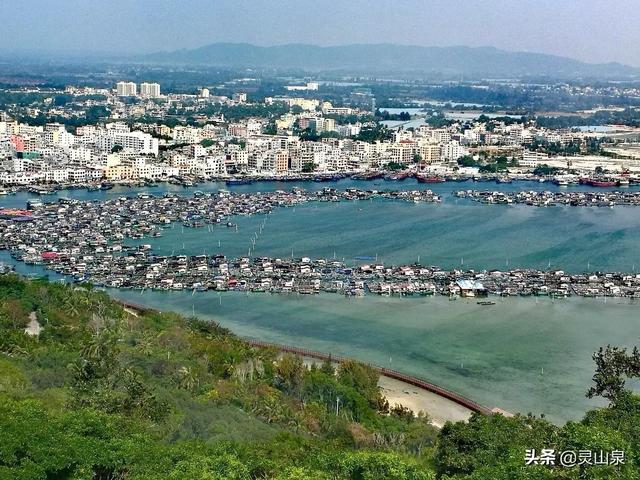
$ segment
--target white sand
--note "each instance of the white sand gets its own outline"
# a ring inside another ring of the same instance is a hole
[[[452,401],[428,391],[389,377],[380,376],[378,384],[381,388],[381,392],[387,399],[390,405],[400,404],[410,409],[416,414],[421,411],[428,414],[433,425],[441,428],[446,421],[466,421],[471,416],[472,411]]]
[[[431,392],[398,380],[380,375],[378,383],[382,393],[387,399],[391,408],[398,403],[412,410],[416,415],[421,411],[428,414],[432,425],[441,428],[448,421],[466,421],[471,416],[472,411],[461,405],[448,399]],[[320,365],[322,361],[309,357],[303,357],[304,362],[308,367],[313,364]]]

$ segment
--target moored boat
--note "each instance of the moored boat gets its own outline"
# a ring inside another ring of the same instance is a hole
[[[419,183],[442,183],[446,181],[443,177],[435,175],[423,175],[419,174],[415,176],[417,177],[416,178]]]

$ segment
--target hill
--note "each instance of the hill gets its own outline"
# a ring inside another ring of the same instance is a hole
[[[47,480],[51,479],[146,480],[162,478],[172,480],[427,480],[437,478],[452,480],[597,479],[611,478],[631,480],[640,478],[640,398],[624,389],[623,376],[640,376],[640,353],[607,348],[596,356],[598,366],[594,391],[612,400],[608,408],[588,413],[583,421],[559,427],[533,416],[473,415],[468,423],[447,423],[439,433],[429,424],[427,416],[416,416],[401,406],[389,408],[377,387],[377,374],[366,366],[349,360],[336,369],[329,363],[307,369],[299,357],[251,347],[215,323],[152,311],[139,313],[127,309],[90,285],[74,286],[40,280],[25,280],[14,275],[0,275],[0,479]],[[540,449],[604,451],[625,450],[625,464],[562,468],[524,464],[525,450]]]
[[[450,76],[462,76],[500,78],[507,78],[533,76],[566,77],[623,77],[639,75],[640,70],[617,63],[591,64],[568,58],[538,53],[510,52],[490,47],[430,47],[384,44],[360,44],[324,47],[302,44],[293,44],[263,47],[244,43],[216,43],[194,49],[160,52],[138,57],[139,61],[154,63],[208,65],[232,68],[299,69],[310,71],[322,71],[337,70],[351,72],[417,72]]]

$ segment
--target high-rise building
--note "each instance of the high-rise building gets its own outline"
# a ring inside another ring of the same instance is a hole
[[[235,92],[232,97],[233,101],[240,103],[244,103],[247,102],[247,94],[243,92]]]
[[[137,85],[133,82],[118,82],[116,85],[116,92],[118,96],[137,96]]]
[[[140,95],[147,97],[160,97],[160,85],[157,83],[147,83],[145,82],[140,84]]]
[[[200,97],[203,98],[209,98],[210,94],[210,93],[209,89],[205,88],[202,88],[200,92]]]

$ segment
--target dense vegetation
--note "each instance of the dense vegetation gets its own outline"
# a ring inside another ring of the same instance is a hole
[[[612,402],[608,408],[588,413],[583,421],[558,427],[535,417],[473,416],[469,423],[447,424],[439,433],[424,415],[416,416],[401,406],[390,407],[377,388],[378,374],[368,367],[354,362],[307,367],[299,357],[251,347],[215,323],[158,312],[135,313],[88,285],[72,286],[40,280],[27,281],[11,274],[0,276],[0,480],[9,479],[265,479],[533,479],[639,479],[640,399],[625,389],[624,379],[640,375],[640,353],[608,348],[595,355],[597,369],[590,395],[600,395]],[[525,448],[625,450],[626,465],[565,468],[524,465]]]

